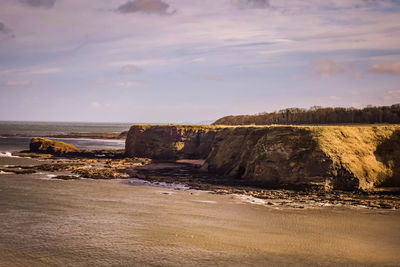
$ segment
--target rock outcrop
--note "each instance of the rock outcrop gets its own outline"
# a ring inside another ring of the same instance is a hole
[[[58,141],[42,138],[32,138],[30,144],[30,152],[37,153],[42,153],[56,155],[61,156],[73,153],[77,153],[81,151],[80,150],[74,146],[60,141]]]
[[[130,128],[127,136],[125,150],[125,155],[129,157],[144,157],[161,160],[173,160],[185,158],[188,159],[205,159],[209,154],[218,128],[210,126],[175,126],[167,125],[163,126],[153,125],[135,125]]]

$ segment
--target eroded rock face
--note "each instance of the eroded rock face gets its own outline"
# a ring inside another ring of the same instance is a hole
[[[218,130],[216,127],[198,126],[157,126],[135,125],[130,128],[127,136],[125,150],[125,155],[129,157],[146,157],[154,159],[171,160],[186,158],[191,159],[205,159],[210,152],[214,138]]]
[[[255,184],[259,185],[272,186],[289,185],[315,182],[313,183],[325,182],[325,177],[330,176],[329,171],[331,162],[328,157],[317,148],[317,142],[312,137],[306,129],[294,127],[272,127],[256,128],[249,127],[245,128],[229,128],[225,129],[218,134],[213,149],[206,162],[209,171],[242,179],[249,180]]]
[[[76,153],[80,152],[80,150],[74,146],[60,141],[56,141],[48,139],[42,138],[32,138],[30,144],[30,152],[57,155],[64,155],[72,153]]]
[[[216,136],[212,151],[207,159],[204,169],[212,172],[237,178],[252,182],[257,185],[275,186],[280,187],[284,186],[319,184],[329,189],[353,190],[358,189],[367,190],[377,186],[388,184],[392,186],[400,186],[400,182],[397,162],[400,162],[400,155],[394,148],[400,147],[398,138],[399,126],[326,126],[316,127],[273,126],[269,127],[247,127],[227,128],[219,132]]]

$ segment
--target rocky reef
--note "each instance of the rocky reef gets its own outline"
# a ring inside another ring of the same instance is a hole
[[[60,141],[58,141],[42,138],[32,138],[30,144],[30,152],[37,153],[49,154],[63,156],[61,155],[66,155],[72,153],[76,153],[80,152],[80,150],[74,146]]]
[[[145,157],[160,160],[193,159],[197,159],[206,158],[210,152],[216,134],[219,129],[218,127],[208,126],[187,126],[165,125],[135,125],[130,128],[127,136],[125,150],[125,155],[129,157]]]

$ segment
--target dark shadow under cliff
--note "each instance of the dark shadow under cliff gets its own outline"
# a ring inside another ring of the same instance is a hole
[[[392,170],[392,175],[382,182],[379,186],[385,187],[396,186],[394,187],[400,186],[400,130],[395,130],[392,134],[390,138],[386,140],[377,146],[375,153],[376,158],[384,164],[390,169]]]

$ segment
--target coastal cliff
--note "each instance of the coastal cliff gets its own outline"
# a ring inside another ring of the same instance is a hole
[[[153,125],[135,125],[130,128],[127,136],[125,148],[125,154],[129,157],[146,157],[161,160],[190,159],[205,159],[210,153],[215,136],[219,128],[210,126],[199,126]]]
[[[213,149],[206,161],[208,171],[230,176],[245,180],[259,185],[274,186],[285,186],[317,184],[323,185],[328,189],[339,189],[348,190],[361,189],[366,190],[385,185],[400,186],[399,164],[400,160],[400,126],[316,126],[312,127],[280,126],[271,126],[269,127],[248,127],[228,128],[219,132],[213,145]]]
[[[400,186],[400,125],[383,126],[366,125],[362,126],[251,126],[229,127],[207,126],[154,126],[136,125],[131,127],[126,140],[126,156],[147,157],[155,159],[168,160],[187,158],[198,159],[207,159],[202,169],[208,172],[231,177],[246,184],[270,187],[286,187],[314,185],[322,186],[328,190],[332,189],[353,190],[358,189],[367,190],[381,186]]]

